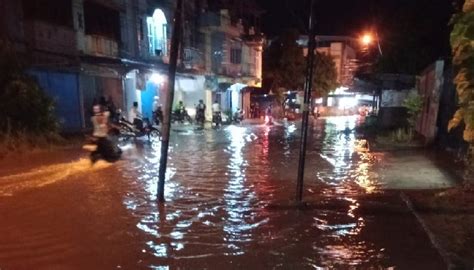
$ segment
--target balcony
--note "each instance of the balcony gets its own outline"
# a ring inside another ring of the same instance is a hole
[[[204,61],[204,57],[203,53],[199,50],[195,48],[187,47],[188,48],[184,48],[183,63],[185,69],[192,70],[203,70],[205,67]]]
[[[118,43],[114,40],[102,36],[94,35],[85,35],[85,53],[91,55],[97,56],[114,57],[118,57],[119,55]]]
[[[247,63],[243,64],[242,74],[245,76],[252,77],[257,77],[255,64],[253,63]]]

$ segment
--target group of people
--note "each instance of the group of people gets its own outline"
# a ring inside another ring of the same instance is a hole
[[[101,97],[98,101],[94,101],[93,106],[93,111],[91,119],[93,127],[92,139],[96,146],[96,150],[91,153],[91,158],[92,162],[102,159],[110,162],[114,162],[120,158],[121,152],[114,138],[119,133],[120,127],[115,123],[119,123],[120,113],[117,109],[111,97],[107,98]],[[138,102],[133,102],[133,105],[128,113],[128,121],[139,131],[143,126],[143,117],[138,107]],[[157,96],[155,95],[153,105],[153,121],[157,126],[163,122],[163,112]],[[220,103],[216,99],[212,105],[212,121],[217,128],[222,123],[221,112],[222,114]],[[205,121],[206,106],[201,99],[196,106],[196,123],[203,126]],[[238,108],[232,116],[232,121],[239,123],[244,119],[244,112]],[[174,110],[174,114],[187,114],[183,101],[179,101]],[[252,117],[260,117],[260,108],[258,103],[251,105],[250,113]],[[271,121],[272,109],[271,104],[265,111],[267,121]]]

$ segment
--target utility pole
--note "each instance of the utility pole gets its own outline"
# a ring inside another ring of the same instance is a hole
[[[298,169],[298,173],[296,195],[296,199],[297,203],[301,203],[303,195],[304,170],[305,166],[306,149],[308,128],[310,104],[313,79],[314,64],[316,44],[315,35],[314,11],[314,0],[311,0],[310,8],[309,23],[308,51],[307,66],[307,71],[305,83],[304,101],[303,110],[302,126],[300,146],[300,151]]]
[[[172,107],[174,96],[175,81],[180,43],[181,38],[182,16],[183,0],[177,0],[177,4],[174,16],[174,25],[172,33],[168,79],[168,89],[167,97],[165,101],[164,112],[162,131],[161,154],[159,168],[158,193],[158,198],[159,202],[165,202],[164,193],[167,164],[171,121],[170,120],[172,112]]]

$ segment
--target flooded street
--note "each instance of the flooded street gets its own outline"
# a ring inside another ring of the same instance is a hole
[[[304,199],[309,205],[299,210],[291,206],[295,195],[300,130],[298,123],[284,123],[272,126],[257,125],[229,126],[222,129],[197,131],[184,128],[172,132],[168,178],[166,185],[166,205],[159,205],[156,200],[160,144],[124,145],[124,158],[115,164],[98,163],[92,169],[84,151],[54,158],[43,156],[50,164],[39,166],[33,161],[20,164],[16,170],[5,160],[0,165],[0,269],[296,269],[432,269],[445,269],[444,263],[413,215],[408,210],[397,192],[384,184],[383,165],[386,154],[368,152],[357,148],[354,134],[346,136],[339,131],[347,127],[354,128],[357,119],[340,117],[317,120],[311,124],[308,140]]]

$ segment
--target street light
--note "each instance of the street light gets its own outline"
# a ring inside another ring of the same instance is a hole
[[[375,40],[380,56],[382,56],[383,55],[382,50],[380,43],[380,42],[377,31],[376,33],[375,31],[375,38],[373,33],[367,33],[360,37],[360,42],[365,48],[363,49],[368,49],[368,48]]]
[[[370,34],[364,34],[361,38],[361,40],[360,40],[363,45],[366,46],[370,45],[373,41],[373,36]]]

